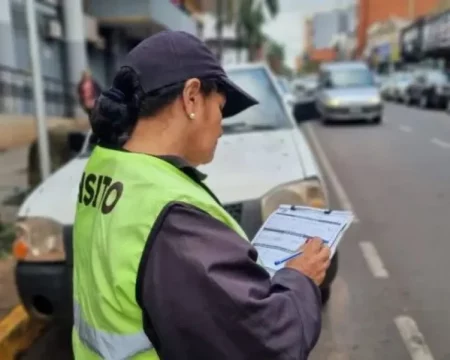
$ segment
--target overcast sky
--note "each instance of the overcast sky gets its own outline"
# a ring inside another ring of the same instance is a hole
[[[279,0],[280,6],[280,13],[275,19],[268,22],[265,26],[264,30],[271,38],[285,45],[286,59],[286,64],[294,69],[296,56],[300,54],[303,48],[304,32],[304,19],[315,12],[321,11],[348,4],[352,0]]]

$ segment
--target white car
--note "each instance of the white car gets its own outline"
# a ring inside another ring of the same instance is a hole
[[[321,64],[319,72],[319,84],[316,101],[317,109],[324,124],[334,121],[349,121],[362,120],[369,121],[375,124],[382,124],[383,106],[380,90],[375,82],[373,74],[366,63],[361,61],[343,61],[341,62],[332,62]]]
[[[281,204],[303,204],[319,207],[327,207],[326,191],[317,164],[305,137],[297,127],[286,105],[271,73],[263,63],[231,67],[226,69],[230,78],[260,101],[260,105],[255,106],[231,118],[223,120],[224,134],[219,142],[213,162],[201,168],[208,176],[206,183],[215,193],[227,209],[240,223],[251,239],[267,216]],[[51,316],[60,321],[70,319],[72,303],[71,299],[72,253],[72,230],[81,175],[92,149],[88,136],[79,154],[40,185],[29,196],[18,211],[22,233],[18,235],[22,248],[28,249],[28,253],[18,259],[16,271],[18,288],[22,302],[28,310],[41,315]],[[323,301],[327,302],[330,292],[330,287],[337,270],[337,257],[335,256],[322,288]]]

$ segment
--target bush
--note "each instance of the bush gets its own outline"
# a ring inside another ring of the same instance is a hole
[[[11,253],[11,247],[13,242],[15,238],[15,230],[13,225],[11,224],[6,224],[0,221],[0,258],[7,254]]]

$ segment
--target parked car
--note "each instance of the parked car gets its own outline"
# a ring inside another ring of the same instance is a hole
[[[381,97],[385,100],[389,101],[394,99],[394,91],[396,83],[396,80],[394,76],[392,76],[383,81],[380,87],[380,91]]]
[[[318,85],[318,81],[317,74],[309,74],[296,78],[292,83],[292,89],[294,97],[294,102],[293,111],[294,117],[297,122],[302,122],[306,119],[314,119],[318,118],[318,115],[315,102],[315,98],[317,90]]]
[[[394,78],[395,80],[393,86],[392,97],[394,101],[404,103],[407,98],[407,92],[408,88],[412,83],[414,79],[414,73],[410,72],[399,72],[394,74]]]
[[[317,163],[305,137],[296,125],[282,98],[274,77],[264,64],[251,64],[232,67],[226,69],[230,78],[259,100],[261,104],[223,121],[224,134],[218,145],[214,161],[200,169],[208,174],[207,185],[215,192],[231,215],[240,223],[251,240],[268,215],[281,204],[286,203],[328,208],[327,192]],[[29,196],[19,210],[18,237],[14,244],[14,253],[17,257],[16,276],[19,295],[26,309],[31,313],[49,317],[60,322],[72,321],[72,230],[81,175],[93,147],[92,134],[72,134],[71,143],[78,147],[80,137],[86,137],[77,156],[42,183]],[[328,300],[332,283],[336,275],[339,259],[335,254],[321,289],[323,303]]]
[[[310,75],[305,75],[298,78],[293,81],[292,84],[294,96],[296,97],[296,100],[302,102],[313,101],[317,90],[318,84],[318,79],[317,74],[308,74]]]
[[[432,69],[430,70],[423,70],[418,72],[411,83],[407,88],[405,100],[405,104],[416,104],[423,108],[443,108],[447,107],[450,97],[450,88],[449,75],[445,72],[441,70]]]
[[[278,76],[276,79],[277,84],[282,95],[286,105],[287,105],[291,112],[292,112],[294,106],[296,101],[293,93],[291,89],[289,81],[284,77]]]
[[[380,91],[374,80],[374,76],[366,63],[359,61],[352,61],[348,62],[334,62],[321,65],[319,73],[319,85],[316,100],[317,108],[323,123],[327,123],[333,121],[348,121],[363,120],[378,124],[382,123],[383,107]]]

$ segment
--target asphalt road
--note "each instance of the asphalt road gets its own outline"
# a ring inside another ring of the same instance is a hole
[[[323,314],[323,330],[318,344],[310,359],[314,360],[450,360],[450,276],[450,263],[448,257],[450,247],[450,117],[443,112],[425,111],[388,104],[384,123],[380,126],[364,125],[341,125],[324,127],[318,123],[307,123],[305,130],[312,143],[319,143],[314,148],[325,171],[333,207],[353,209],[359,221],[349,231],[340,248],[340,267],[330,301]],[[69,359],[68,332],[53,328],[23,359]]]
[[[326,175],[331,187],[339,190],[332,192],[332,204],[343,204],[353,209],[359,220],[350,230],[340,249],[341,265],[330,302],[324,313],[324,326],[321,338],[311,359],[327,359],[445,360],[450,359],[450,284],[448,255],[450,251],[449,233],[450,179],[450,116],[442,112],[421,110],[388,104],[385,113],[385,123],[380,126],[362,125],[345,125],[324,127],[319,124],[307,124],[311,140],[317,139],[327,158],[321,162],[329,163],[332,169]]]

